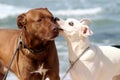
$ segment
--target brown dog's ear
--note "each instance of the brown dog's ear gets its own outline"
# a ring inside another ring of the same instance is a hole
[[[17,17],[17,24],[20,29],[24,27],[25,27],[27,20],[26,22],[26,17],[25,13],[21,14]]]

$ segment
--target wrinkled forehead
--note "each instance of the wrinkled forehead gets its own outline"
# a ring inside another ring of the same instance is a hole
[[[26,17],[30,19],[28,20],[32,19],[33,20],[37,20],[39,18],[51,18],[49,19],[53,18],[53,17],[52,13],[47,10],[48,9],[42,8],[43,9],[39,8],[37,9],[33,9],[29,11],[26,13]]]

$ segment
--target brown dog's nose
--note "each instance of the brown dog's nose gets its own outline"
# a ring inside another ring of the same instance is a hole
[[[54,20],[55,22],[61,20],[57,17],[55,17]]]
[[[54,32],[58,32],[59,28],[58,30],[58,27],[54,27],[53,30]]]

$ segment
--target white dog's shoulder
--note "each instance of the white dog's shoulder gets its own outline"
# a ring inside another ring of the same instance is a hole
[[[99,47],[101,50],[104,56],[106,56],[106,59],[108,57],[111,61],[120,61],[120,58],[119,58],[120,57],[120,49],[119,48],[113,47],[112,46],[101,46]],[[118,60],[119,59],[119,60]]]

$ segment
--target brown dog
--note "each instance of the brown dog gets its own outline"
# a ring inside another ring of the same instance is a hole
[[[12,65],[10,69],[13,73],[15,73],[20,80],[46,80],[42,78],[44,77],[48,77],[51,80],[60,80],[59,75],[59,64],[58,57],[54,41],[54,38],[58,36],[58,25],[55,20],[55,19],[51,13],[45,8],[36,8],[38,9],[33,9],[29,11],[18,16],[17,20],[17,24],[20,29],[21,30],[14,30],[4,29],[0,29],[0,65],[0,72],[1,80],[4,74],[5,74],[3,66],[8,67],[8,66],[15,51],[17,47],[19,37],[22,31],[21,40],[22,38],[22,45],[16,56]]]

